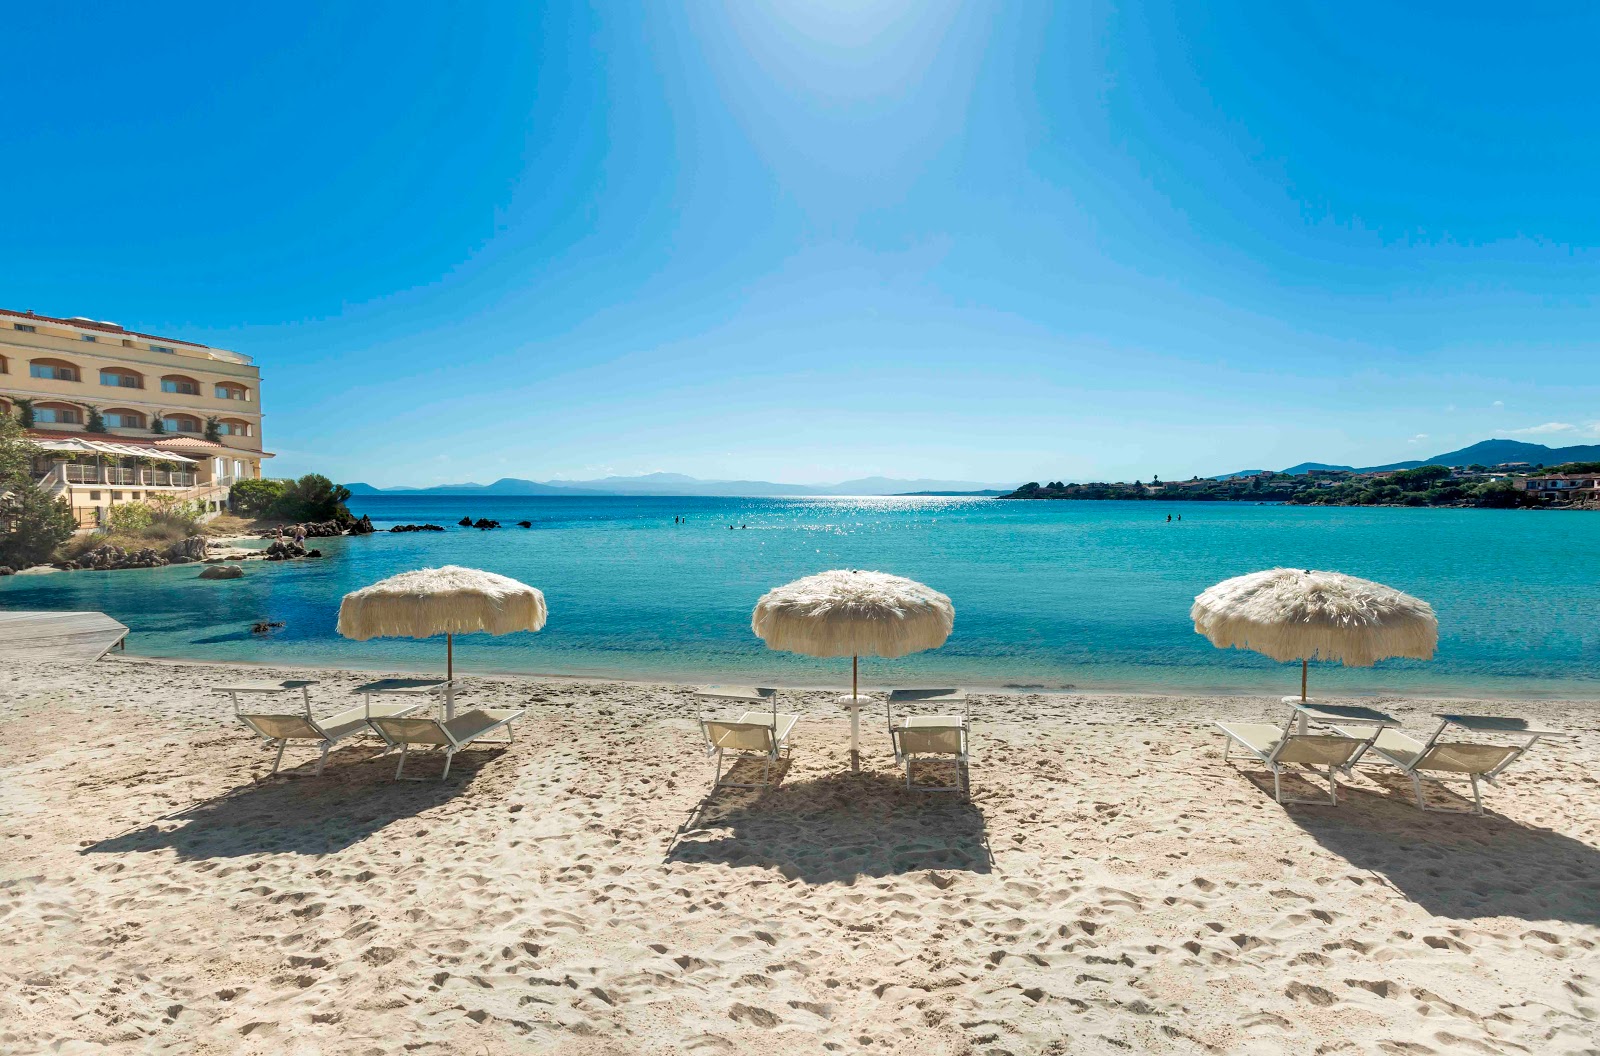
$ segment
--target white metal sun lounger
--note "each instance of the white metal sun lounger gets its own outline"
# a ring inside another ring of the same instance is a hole
[[[1303,803],[1337,804],[1337,787],[1335,770],[1344,766],[1368,746],[1370,736],[1311,734],[1293,732],[1298,719],[1293,713],[1285,725],[1218,721],[1214,724],[1226,734],[1224,758],[1226,763],[1235,743],[1267,766],[1273,775],[1275,797],[1280,804]],[[1328,798],[1285,797],[1281,787],[1283,768],[1290,764],[1301,764],[1314,770],[1323,769],[1329,788]]]
[[[403,778],[403,770],[409,747],[414,744],[444,750],[445,764],[439,780],[447,779],[455,752],[503,727],[507,738],[486,743],[509,744],[513,742],[511,724],[526,713],[526,709],[479,709],[468,711],[446,720],[423,716],[374,716],[372,722],[389,742],[402,748],[394,779],[421,780],[425,778]]]
[[[776,690],[767,687],[725,686],[703,686],[696,690],[696,697],[703,700],[732,701],[748,704],[770,704],[770,710],[747,709],[736,718],[699,716],[699,721],[705,741],[705,755],[715,757],[713,788],[770,788],[772,766],[791,751],[790,738],[799,718],[798,714],[781,714],[777,711]],[[761,783],[739,783],[722,780],[724,755],[730,752],[742,757],[759,757],[764,759],[763,777]]]
[[[249,728],[268,742],[268,748],[276,743],[277,751],[271,774],[277,775],[288,741],[303,740],[319,744],[321,749],[315,773],[321,775],[329,750],[341,741],[354,736],[377,736],[384,739],[386,752],[394,745],[372,722],[383,717],[407,715],[427,705],[421,703],[378,705],[355,707],[318,720],[307,712],[285,713],[260,713],[240,712],[237,717]]]
[[[1371,751],[1410,778],[1419,808],[1431,812],[1484,814],[1479,781],[1494,784],[1501,773],[1542,738],[1562,735],[1557,731],[1534,729],[1521,719],[1506,717],[1435,714],[1442,721],[1425,742],[1391,729],[1382,731],[1371,745]],[[1428,806],[1423,790],[1424,778],[1443,786],[1451,778],[1468,780],[1475,804],[1470,810]],[[1518,744],[1440,741],[1441,737],[1453,727],[1473,735],[1501,735],[1520,739]],[[1354,735],[1358,730],[1335,727],[1343,733]]]
[[[969,764],[969,716],[965,691],[948,688],[929,689],[896,689],[887,694],[886,713],[896,762],[905,772],[907,788],[931,792],[953,792],[964,797],[970,791],[965,771]],[[936,756],[950,758],[954,768],[954,783],[946,785],[914,785],[913,764],[920,757]],[[960,705],[960,714],[906,715],[896,722],[893,712],[896,704],[904,706],[929,705]]]

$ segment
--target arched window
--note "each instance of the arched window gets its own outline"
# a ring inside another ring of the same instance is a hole
[[[144,414],[136,410],[125,408],[114,408],[104,411],[102,417],[107,428],[143,429],[147,427],[147,420]]]
[[[51,359],[35,359],[30,362],[30,376],[36,378],[72,382],[80,382],[81,376],[78,367],[66,361]]]
[[[215,398],[244,401],[249,401],[249,390],[243,386],[232,383],[217,383],[214,388]]]
[[[168,432],[197,434],[202,432],[203,428],[201,421],[195,416],[184,414],[165,414],[163,418],[163,424]]]
[[[160,383],[161,391],[168,393],[192,395],[198,395],[200,391],[199,383],[193,378],[180,375],[168,375],[162,377]]]
[[[84,421],[82,408],[69,404],[52,402],[34,404],[34,420],[36,425],[52,425],[59,424],[82,425]]]
[[[144,388],[144,377],[137,372],[123,368],[105,368],[100,370],[100,385],[107,386],[129,388]]]
[[[221,435],[230,436],[248,437],[252,435],[252,427],[249,422],[234,418],[225,418],[218,421],[218,430]]]
[[[0,374],[9,373],[8,361],[6,357],[0,354]]]

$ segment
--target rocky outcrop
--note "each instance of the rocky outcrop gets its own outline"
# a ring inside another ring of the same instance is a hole
[[[284,540],[273,543],[266,548],[265,559],[269,561],[277,561],[301,558],[319,558],[323,556],[322,552],[318,549],[307,549],[302,545],[289,540]]]
[[[481,530],[489,530],[501,527],[501,523],[497,520],[492,520],[481,518],[473,523],[472,527]]]
[[[166,552],[166,556],[171,563],[185,563],[203,560],[206,556],[207,540],[201,536],[191,536],[169,546]]]
[[[465,516],[457,522],[458,526],[467,527],[473,527],[473,521],[469,516]]]
[[[242,578],[244,574],[242,567],[237,564],[217,564],[204,567],[197,578],[211,580],[235,579]]]
[[[170,563],[168,559],[156,550],[148,547],[135,550],[127,550],[111,543],[87,551],[74,560],[58,563],[55,567],[71,570],[111,570],[162,567]]]
[[[517,523],[519,527],[526,528],[532,528],[532,522],[528,520],[523,520],[518,522]]]
[[[0,566],[0,577],[14,575],[14,570],[7,566]]]
[[[372,534],[376,530],[369,517],[365,516],[357,520],[348,522],[333,521],[317,522],[308,522],[298,525],[290,525],[280,529],[267,529],[259,530],[254,533],[257,538],[272,539],[281,534],[287,539],[292,538],[298,529],[303,531],[306,538],[321,538],[354,535]]]
[[[431,524],[408,524],[392,526],[389,530],[392,533],[421,532],[441,532],[447,530],[441,526],[437,525]]]

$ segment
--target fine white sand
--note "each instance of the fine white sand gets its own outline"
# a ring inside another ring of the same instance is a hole
[[[332,712],[367,675],[257,670],[118,659],[83,668],[15,667],[0,672],[0,1052],[313,1053],[1596,1053],[1600,1011],[1600,711],[1588,704],[1517,704],[1514,710],[1571,731],[1568,741],[1540,746],[1489,793],[1487,818],[1421,814],[1403,784],[1376,771],[1359,775],[1338,807],[1276,805],[1257,768],[1224,766],[1210,717],[1280,718],[1281,704],[1263,699],[1001,696],[976,698],[972,803],[908,793],[899,784],[880,721],[865,723],[865,775],[843,774],[848,724],[824,693],[785,695],[803,714],[793,759],[778,791],[705,796],[710,776],[684,687],[475,677],[463,704],[530,706],[514,747],[462,753],[448,782],[396,783],[371,746],[342,747],[313,778],[309,750],[290,751],[291,777],[257,782],[271,757],[205,688],[235,677],[317,677],[316,705]],[[1417,728],[1428,711],[1396,700],[1384,703]],[[1507,711],[1491,701],[1461,710]]]

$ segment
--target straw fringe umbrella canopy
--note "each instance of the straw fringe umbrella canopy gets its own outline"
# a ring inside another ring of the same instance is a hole
[[[1334,572],[1277,568],[1228,579],[1197,595],[1190,612],[1196,630],[1219,648],[1247,648],[1281,661],[1302,661],[1301,701],[1306,699],[1307,666],[1310,659],[1335,661],[1348,666],[1367,667],[1384,658],[1399,657],[1427,660],[1434,656],[1438,635],[1437,617],[1428,603],[1382,584]]]
[[[770,591],[759,600],[752,614],[752,630],[771,648],[820,657],[852,657],[852,692],[849,701],[852,720],[852,766],[859,770],[859,656],[894,658],[944,645],[953,628],[954,608],[948,597],[916,581],[876,571],[834,570],[806,577]]]
[[[481,632],[498,635],[522,631],[537,632],[546,624],[548,612],[542,591],[507,576],[459,566],[443,566],[398,574],[344,596],[340,606],[337,629],[342,636],[361,642],[376,637],[428,638],[443,634],[447,637],[447,680],[453,680],[453,637],[457,634]]]

